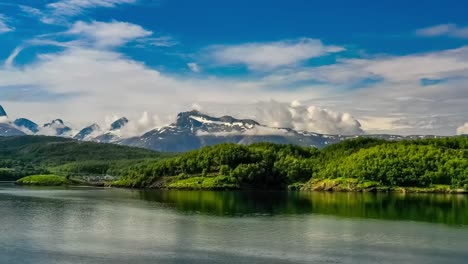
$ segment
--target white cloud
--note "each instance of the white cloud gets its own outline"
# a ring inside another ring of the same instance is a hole
[[[12,67],[13,63],[15,59],[19,54],[22,50],[24,48],[20,47],[18,47],[13,50],[13,51],[5,61],[5,67],[8,68]]]
[[[361,134],[364,132],[361,128],[361,124],[349,113],[341,113],[311,105],[304,105],[298,101],[294,101],[290,104],[281,103],[276,101],[270,101],[268,102],[262,102],[257,104],[257,110],[256,119],[260,122],[269,126],[275,127],[294,128],[294,129],[320,133],[327,134],[344,134],[348,135]]]
[[[10,32],[15,30],[15,28],[7,24],[7,19],[4,15],[0,14],[0,34]]]
[[[416,31],[417,35],[426,37],[447,36],[457,38],[468,38],[468,27],[461,27],[455,24],[441,24],[429,27],[420,29]]]
[[[113,21],[108,23],[95,21],[88,23],[82,21],[78,21],[65,33],[75,35],[80,35],[92,41],[96,46],[103,47],[110,47],[119,46],[136,39],[143,38],[152,35],[152,32],[145,29],[138,25],[124,22]]]
[[[271,126],[293,128],[324,133],[337,133],[346,134],[367,132],[413,134],[453,134],[459,125],[467,120],[466,105],[468,101],[468,46],[457,49],[402,56],[369,56],[363,59],[343,59],[332,65],[315,67],[296,66],[303,60],[295,56],[294,62],[273,58],[271,63],[266,59],[241,60],[256,66],[268,64],[270,71],[242,78],[191,75],[167,74],[154,69],[117,51],[115,47],[132,41],[150,43],[150,32],[137,25],[119,22],[77,22],[71,27],[73,42],[64,42],[46,37],[25,42],[25,49],[31,45],[56,45],[61,47],[60,52],[41,53],[34,62],[20,67],[13,63],[20,48],[12,52],[6,64],[0,66],[0,88],[12,91],[17,87],[26,87],[37,90],[42,100],[34,100],[24,103],[25,94],[21,94],[21,101],[14,95],[1,99],[13,115],[28,117],[39,123],[59,117],[75,123],[75,127],[83,127],[107,115],[125,116],[136,122],[134,126],[129,126],[129,135],[137,134],[148,128],[173,121],[177,112],[189,110],[194,103],[205,111],[215,115],[229,114],[241,118],[252,118]],[[278,107],[264,106],[255,102],[272,100],[290,102],[299,97],[303,103],[291,105],[277,102]],[[443,79],[441,83],[424,87],[420,83],[420,78]],[[362,81],[373,77],[380,80],[365,87],[359,86]],[[157,113],[157,117],[149,113],[139,125],[139,114],[145,111]],[[278,43],[300,43],[302,42],[280,41],[268,46],[278,47]],[[56,94],[67,95],[57,99]],[[280,67],[292,65],[296,67]]]
[[[102,7],[107,8],[112,8],[122,4],[128,4],[135,3],[137,0],[63,0],[47,4],[47,7],[53,10],[54,15],[61,16],[73,16],[79,14],[87,9],[94,8]]]
[[[464,124],[464,125],[457,128],[457,134],[460,135],[468,135],[468,122]]]
[[[244,64],[249,68],[255,70],[260,70],[271,69],[284,66],[291,66],[309,59],[322,56],[326,54],[339,52],[345,49],[337,46],[328,46],[323,44],[320,40],[307,38],[303,38],[295,40],[289,40],[264,43],[251,43],[228,46],[219,45],[208,48],[209,55],[215,62],[223,65],[240,64]]]
[[[134,120],[131,119],[121,130],[121,136],[126,137],[139,136],[155,128],[160,127],[169,123],[168,120],[164,120],[157,115],[152,115],[145,110],[140,117]]]
[[[191,63],[187,63],[188,68],[193,72],[198,73],[202,70],[201,69],[197,63],[193,63],[193,62]]]
[[[150,44],[157,47],[171,47],[176,45],[179,43],[175,39],[170,36],[160,36],[162,37],[147,38],[145,41]]]
[[[453,78],[468,77],[468,45],[460,48],[440,51],[402,56],[379,56],[362,59],[344,59],[340,60],[335,64],[323,66],[280,71],[266,77],[265,80],[271,82],[289,82],[313,80],[336,85],[350,85],[371,79],[379,80],[396,83],[406,82],[419,83],[423,78],[434,79],[448,79]]]
[[[45,24],[51,24],[55,23],[55,19],[51,16],[47,14],[41,10],[40,9],[29,6],[23,5],[19,5],[20,10],[25,13],[31,17],[37,18],[40,21]]]
[[[85,11],[90,9],[97,8],[114,8],[120,5],[136,3],[139,0],[61,0],[47,4],[41,9],[25,5],[18,5],[19,9],[26,14],[32,17],[39,19],[42,23],[49,24],[68,24],[70,18],[79,15]]]

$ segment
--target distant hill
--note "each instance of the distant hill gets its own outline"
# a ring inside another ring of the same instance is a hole
[[[53,168],[60,170],[87,173],[105,173],[108,169],[133,163],[137,161],[150,159],[158,159],[168,155],[141,148],[91,142],[84,142],[62,137],[36,136],[14,136],[10,137],[0,137],[0,180],[2,180],[2,168],[3,174],[23,176],[29,174],[46,172]]]
[[[249,145],[229,144],[221,144],[214,146],[209,146],[156,162],[141,163],[131,168],[116,185],[131,187],[161,187],[183,189],[239,189],[245,186],[259,188],[283,188],[287,186],[312,190],[365,191],[391,191],[403,188],[416,188],[412,191],[435,191],[439,192],[468,191],[468,137],[461,136],[448,138],[393,141],[363,137],[347,140],[320,150],[315,148],[267,143],[257,143]]]

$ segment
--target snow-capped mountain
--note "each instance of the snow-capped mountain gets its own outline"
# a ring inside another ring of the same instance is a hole
[[[24,135],[26,134],[19,129],[14,126],[9,120],[6,112],[2,106],[0,104],[0,136],[13,136]]]
[[[102,134],[97,136],[90,140],[103,143],[114,143],[119,141],[122,140],[122,134],[121,130],[127,125],[129,121],[127,118],[123,117],[115,121],[110,125],[110,129]]]
[[[168,126],[152,130],[139,137],[134,137],[120,141],[119,144],[142,147],[160,151],[181,152],[196,149],[205,146],[228,142],[232,143],[249,144],[259,142],[270,142],[286,144],[297,144],[307,146],[312,146],[321,147],[338,142],[349,137],[337,135],[323,135],[314,133],[302,132],[286,128],[275,128],[264,126],[253,120],[247,119],[237,119],[231,116],[213,117],[203,114],[195,110],[178,114],[176,122]]]
[[[7,114],[3,107],[0,105],[0,117],[7,117]]]
[[[77,133],[77,134],[73,136],[74,139],[82,141],[89,141],[93,139],[101,133],[101,129],[99,125],[95,124],[93,124],[89,126],[84,128]]]
[[[43,130],[45,134],[56,136],[68,136],[72,133],[72,129],[64,124],[63,120],[61,119],[55,119],[50,122],[43,125]]]
[[[25,133],[11,125],[6,123],[0,123],[0,136],[17,136],[26,135]]]
[[[17,119],[13,122],[15,126],[19,128],[23,131],[27,131],[28,133],[26,134],[34,134],[38,132],[39,132],[39,125],[34,122],[28,119],[24,118],[21,118]]]
[[[178,114],[176,122],[168,126],[152,130],[139,137],[135,137],[122,140],[117,143],[121,144],[151,149],[159,151],[178,152],[187,151],[200,148],[204,146],[222,143],[227,143],[250,144],[260,142],[269,142],[283,144],[294,144],[304,146],[312,146],[320,148],[339,142],[343,140],[357,137],[358,135],[328,135],[296,130],[289,128],[275,128],[262,125],[253,120],[247,119],[239,119],[229,116],[225,116],[217,118],[206,115],[195,110]],[[407,136],[409,137],[394,135],[359,135],[390,140],[412,139],[433,137],[435,136]]]
[[[174,152],[182,152],[200,148],[204,146],[225,143],[251,144],[258,142],[269,142],[285,144],[294,144],[304,146],[313,146],[320,148],[351,138],[362,136],[393,140],[429,138],[438,136],[428,136],[370,135],[328,135],[296,130],[289,128],[280,128],[268,127],[250,119],[237,119],[231,116],[213,117],[195,110],[179,113],[175,122],[167,126],[151,130],[140,136],[125,138],[125,131],[129,122],[128,118],[123,117],[113,122],[108,129],[103,131],[96,123],[80,130],[73,138],[77,140],[119,144],[146,148],[159,151]],[[8,121],[5,110],[0,106],[0,136],[10,136],[30,134],[46,134],[50,135],[72,137],[72,129],[64,124],[61,119],[56,119],[40,128],[33,121],[23,118],[17,119],[13,122]]]

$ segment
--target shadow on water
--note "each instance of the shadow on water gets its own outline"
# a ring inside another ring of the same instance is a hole
[[[468,195],[422,194],[411,194],[361,193],[302,192],[237,191],[216,192],[212,191],[157,191],[149,190],[138,192],[140,199],[155,202],[184,213],[197,213],[221,216],[242,216],[263,215],[267,216],[297,214],[316,214],[331,215],[341,217],[366,218],[394,220],[405,220],[441,223],[452,225],[468,225]]]

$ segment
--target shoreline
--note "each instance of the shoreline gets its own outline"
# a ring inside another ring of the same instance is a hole
[[[10,183],[21,186],[37,186],[50,187],[65,186],[112,188],[134,189],[143,190],[158,190],[217,191],[236,191],[255,190],[278,191],[301,192],[344,192],[389,193],[429,193],[452,194],[468,194],[468,190],[461,188],[453,188],[449,185],[432,185],[428,187],[412,187],[390,186],[384,186],[377,182],[367,181],[360,181],[355,178],[314,179],[305,183],[295,183],[288,186],[260,186],[232,184],[226,184],[226,182],[217,182],[212,180],[216,177],[205,177],[202,181],[198,181],[196,177],[187,182],[187,179],[180,179],[169,177],[162,178],[155,183],[148,186],[122,185],[119,181],[111,182],[86,182],[73,179],[63,179],[62,177],[50,175],[37,175],[32,177],[35,180],[23,180],[32,178],[31,176],[20,179],[17,181],[4,181],[4,183]],[[209,184],[204,184],[204,180],[208,178]]]

